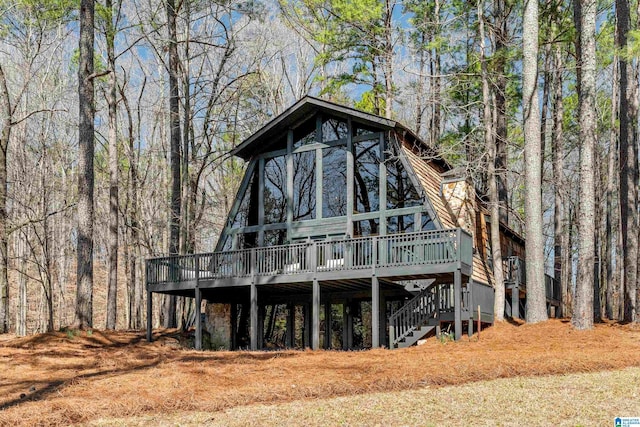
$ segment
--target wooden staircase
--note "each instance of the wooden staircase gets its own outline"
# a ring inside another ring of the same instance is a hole
[[[389,319],[389,340],[391,348],[401,348],[408,347],[416,343],[434,329],[438,322],[437,315],[441,308],[440,287],[431,285],[418,293],[414,298],[410,300],[403,306],[392,314]]]

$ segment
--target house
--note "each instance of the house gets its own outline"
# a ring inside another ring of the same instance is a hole
[[[299,341],[304,347],[320,348],[321,331],[325,348],[335,346],[332,317],[341,317],[339,342],[344,349],[354,348],[355,327],[366,331],[369,346],[403,347],[445,327],[452,327],[456,340],[461,337],[464,327],[471,334],[476,322],[493,323],[494,293],[489,245],[488,213],[467,176],[449,165],[401,123],[312,97],[304,97],[230,152],[248,163],[243,180],[214,252],[157,258],[147,260],[148,336],[151,340],[152,292],[193,297],[200,308],[202,300],[230,305],[231,348],[246,346],[255,350],[263,347],[266,307],[285,307],[284,342],[289,348]],[[525,292],[522,263],[525,241],[505,226],[501,230],[507,272],[508,314],[518,317]],[[202,346],[202,322],[196,322],[196,348]],[[558,305],[551,297],[549,305]]]

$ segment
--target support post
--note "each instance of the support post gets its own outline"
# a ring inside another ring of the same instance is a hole
[[[266,305],[258,305],[258,328],[257,326],[258,334],[258,349],[264,349],[264,321],[266,314]]]
[[[312,323],[311,327],[312,331],[311,344],[311,348],[316,351],[319,347],[319,329],[320,323],[319,319],[320,305],[320,289],[318,280],[314,278],[312,288],[312,308],[311,313]]]
[[[146,333],[148,342],[152,342],[153,341],[152,334],[152,330],[153,324],[152,320],[153,306],[152,292],[148,291],[147,292],[147,329]]]
[[[250,349],[253,351],[257,350],[258,346],[258,315],[257,292],[257,288],[254,282],[250,287]]]
[[[293,348],[295,345],[295,304],[291,303],[287,303],[287,313],[286,336],[286,346],[289,348]]]
[[[303,338],[303,347],[308,348],[306,347],[311,347],[310,338],[311,320],[310,307],[310,303],[305,303],[303,306],[304,321]]]
[[[237,308],[237,303],[234,302],[229,305],[231,306],[230,313],[230,350],[237,350],[237,317],[238,313]]]
[[[379,299],[380,301],[379,308],[380,306],[379,313],[380,313],[379,318],[379,322],[380,340],[379,342],[381,347],[387,346],[386,331],[387,333],[387,310],[386,297],[381,294]]]
[[[459,340],[462,335],[462,317],[461,313],[462,309],[461,305],[461,272],[458,268],[454,273],[454,307],[455,313],[454,322],[455,340]]]
[[[326,300],[324,307],[325,330],[324,339],[324,349],[331,349],[332,335],[332,321],[331,308],[332,308],[330,300]]]
[[[372,335],[372,348],[378,348],[380,345],[380,303],[379,282],[377,276],[372,276],[372,281],[371,279],[372,287],[371,317]]]
[[[195,295],[195,350],[202,350],[202,329],[201,308],[202,296],[200,288],[197,285],[194,291]]]
[[[511,310],[512,318],[514,319],[518,319],[520,318],[519,309],[519,285],[518,287],[517,284],[512,287],[511,300]]]
[[[468,329],[467,333],[470,338],[473,334],[473,313],[474,315],[473,306],[473,282],[470,276],[467,285],[467,299],[466,310],[468,314]]]
[[[342,346],[343,350],[349,350],[348,342],[348,338],[349,330],[348,318],[350,310],[349,307],[349,301],[344,299],[342,306],[342,317],[343,321],[342,330]]]

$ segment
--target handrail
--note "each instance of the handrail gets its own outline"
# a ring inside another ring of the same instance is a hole
[[[472,237],[463,229],[448,229],[415,232],[382,236],[359,237],[328,241],[297,243],[292,244],[208,253],[153,258],[147,260],[147,284],[158,284],[193,280],[278,275],[292,275],[304,273],[350,270],[373,269],[383,267],[398,267],[416,265],[435,265],[449,263],[472,264]]]
[[[437,318],[442,313],[449,313],[455,311],[454,284],[431,284],[397,310],[393,312],[389,318],[389,331],[390,347],[394,348],[402,341],[426,324],[431,319]],[[469,309],[471,304],[470,300],[471,296],[467,284],[464,284],[461,290],[462,294],[462,305],[461,310],[465,311]]]

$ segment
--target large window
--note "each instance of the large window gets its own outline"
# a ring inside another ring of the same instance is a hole
[[[308,120],[303,124],[294,130],[293,141],[294,139],[293,148],[298,148],[308,144],[316,143],[316,122],[315,118],[312,119]]]
[[[412,182],[406,169],[400,159],[396,157],[393,157],[386,161],[387,177],[387,209],[396,209],[400,208],[418,206],[422,203],[422,199]]]
[[[268,224],[273,223],[281,223],[286,221],[286,165],[285,156],[278,156],[265,160],[264,171],[264,222]]]
[[[387,218],[387,234],[392,234],[412,232],[414,231],[414,224],[415,222],[413,213],[409,215],[393,216]]]
[[[257,179],[255,179],[256,175],[255,170],[249,179],[249,182],[244,193],[238,195],[241,199],[240,206],[232,224],[232,229],[258,224],[257,205],[257,200],[252,200],[252,195],[257,195]]]
[[[321,150],[323,154],[322,193],[322,216],[326,218],[330,217],[343,216],[347,214],[347,164],[346,147],[342,146],[336,146]]]
[[[355,167],[354,174],[354,178],[355,200],[354,207],[357,213],[371,212],[378,211],[380,207],[379,198],[379,182],[380,176],[379,172],[380,154],[379,139],[373,139],[360,142],[354,144]]]
[[[294,171],[293,178],[293,221],[315,219],[316,203],[316,168],[315,151],[308,151],[300,153],[293,154],[293,167]]]
[[[379,235],[379,221],[378,217],[373,219],[358,221],[354,221],[354,237],[364,237],[374,235]]]
[[[348,127],[346,122],[334,118],[324,119],[322,126],[322,142],[328,142],[341,139],[347,137],[348,133]]]

